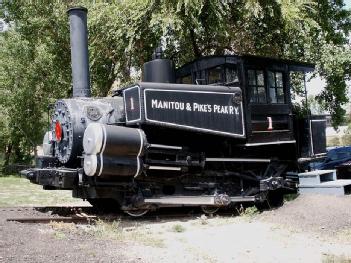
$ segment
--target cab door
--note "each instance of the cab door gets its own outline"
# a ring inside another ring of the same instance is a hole
[[[288,88],[288,75],[285,67],[260,67],[248,66],[246,69],[247,90],[248,110],[250,116],[248,128],[248,136],[249,134],[248,144],[267,144],[285,142],[293,142],[291,106],[290,92]]]

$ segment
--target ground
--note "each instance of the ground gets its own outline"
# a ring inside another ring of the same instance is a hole
[[[60,201],[66,205],[88,205],[69,197],[66,193],[56,191],[44,192],[22,179],[13,178],[5,179],[0,177],[0,262],[196,262],[351,262],[351,196],[340,197],[311,195],[299,196],[295,199],[287,202],[279,209],[258,213],[252,207],[238,215],[232,216],[227,213],[212,217],[193,215],[180,217],[172,217],[137,220],[123,218],[113,222],[99,221],[92,225],[79,225],[64,223],[36,224],[25,224],[14,222],[7,222],[6,217],[47,216],[49,212],[44,213],[32,208],[14,208],[26,206],[27,199],[30,206],[39,205],[37,201],[46,201],[45,205],[59,205]]]

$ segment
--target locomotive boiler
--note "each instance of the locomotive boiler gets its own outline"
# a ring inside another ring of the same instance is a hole
[[[117,91],[110,97],[90,98],[90,89],[87,37],[87,9],[79,7],[69,9],[70,24],[73,88],[73,98],[58,100],[54,107],[49,131],[45,134],[43,143],[44,155],[37,158],[36,167],[22,172],[32,183],[43,185],[44,189],[71,189],[74,197],[85,199],[98,208],[119,208],[133,216],[140,216],[151,210],[167,206],[201,206],[205,212],[213,212],[220,208],[237,202],[273,203],[280,200],[285,190],[296,190],[296,175],[302,168],[302,161],[306,161],[325,152],[325,121],[315,116],[299,118],[294,114],[290,94],[290,73],[296,71],[304,73],[315,70],[312,64],[258,57],[233,55],[203,57],[176,69],[172,61],[162,58],[162,49],[156,49],[152,60],[144,64],[142,81]]]

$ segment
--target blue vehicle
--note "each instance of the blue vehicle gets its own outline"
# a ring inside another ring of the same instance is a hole
[[[321,162],[315,163],[312,165],[311,163],[311,168],[317,170],[334,169],[339,165],[351,160],[351,146],[344,146],[342,147],[337,147],[329,149],[327,152],[326,158]]]

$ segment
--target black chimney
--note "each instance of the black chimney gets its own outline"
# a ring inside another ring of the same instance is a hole
[[[90,83],[89,66],[88,45],[87,22],[87,9],[83,7],[72,7],[67,11],[69,15],[70,23],[70,33],[71,55],[72,72],[73,86],[73,97],[91,97]]]

